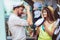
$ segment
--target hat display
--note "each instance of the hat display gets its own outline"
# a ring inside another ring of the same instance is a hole
[[[38,2],[35,2],[33,6],[35,7],[39,7],[37,8],[42,7],[42,3]]]
[[[35,10],[37,7],[37,9],[42,8],[42,3],[38,2],[35,2],[33,5]]]

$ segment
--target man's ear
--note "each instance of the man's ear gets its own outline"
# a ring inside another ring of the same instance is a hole
[[[18,11],[20,9],[17,8],[14,10]]]

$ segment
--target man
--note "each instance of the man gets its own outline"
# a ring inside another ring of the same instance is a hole
[[[25,7],[22,5],[14,5],[13,10],[13,12],[10,16],[8,22],[9,29],[11,32],[12,36],[12,40],[26,40],[25,30],[24,27],[27,26],[32,25],[32,18],[30,12],[30,7],[28,6],[26,6],[27,11],[26,15],[27,13],[27,20],[22,19],[21,16],[23,13],[23,11]]]

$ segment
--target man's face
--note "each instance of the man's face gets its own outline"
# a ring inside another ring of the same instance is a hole
[[[24,8],[23,7],[19,7],[21,8],[18,8],[18,15],[24,14],[23,13]]]

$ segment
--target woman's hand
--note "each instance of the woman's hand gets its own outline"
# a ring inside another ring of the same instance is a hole
[[[45,22],[44,24],[45,30],[50,36],[52,36],[54,31],[56,27],[55,28],[55,23],[54,22],[51,24],[49,24]],[[51,27],[51,29],[48,28]],[[47,27],[47,25],[48,25],[48,26]],[[50,26],[51,25],[53,26]]]

